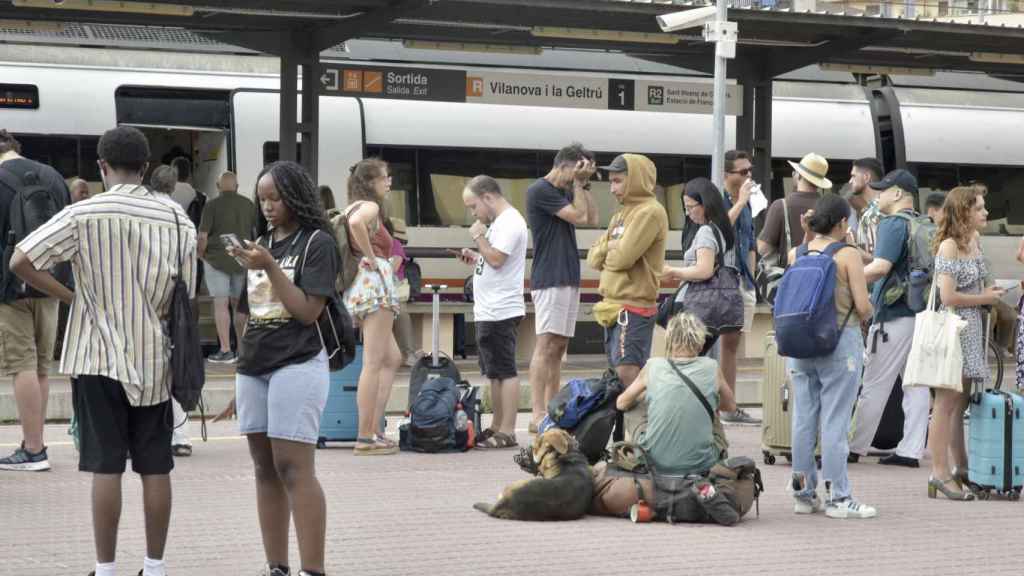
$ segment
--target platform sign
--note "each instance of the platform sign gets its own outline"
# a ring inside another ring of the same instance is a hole
[[[683,113],[711,114],[713,102],[713,84],[709,82],[673,82],[638,80],[636,84],[636,110]],[[742,113],[742,86],[729,84],[726,88],[726,115],[738,115]]]
[[[384,67],[365,67],[338,65],[322,65],[320,78],[321,94],[325,95],[396,99],[459,102],[465,102],[464,88],[466,81],[466,72],[461,70],[442,69]]]

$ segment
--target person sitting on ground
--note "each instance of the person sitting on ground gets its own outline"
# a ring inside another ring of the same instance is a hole
[[[701,354],[707,333],[706,327],[696,316],[684,312],[672,318],[667,327],[666,358],[652,358],[629,387],[616,399],[616,407],[624,413],[626,441],[641,446],[659,474],[682,475],[705,473],[725,456],[727,444],[717,414],[713,421],[684,380],[684,375],[697,386],[713,410],[717,410],[719,402],[718,362]]]

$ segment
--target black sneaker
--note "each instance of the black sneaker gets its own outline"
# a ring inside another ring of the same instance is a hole
[[[209,362],[217,364],[232,364],[236,362],[236,355],[231,351],[219,351],[206,358]]]
[[[891,455],[884,457],[879,460],[879,464],[886,465],[902,466],[910,468],[918,468],[920,467],[918,459],[903,457],[892,453]]]
[[[847,462],[850,463],[858,463],[860,459],[860,454],[851,452],[849,454],[848,452]]]
[[[22,444],[11,456],[0,459],[0,470],[17,471],[49,471],[51,467],[48,460],[46,446],[40,452],[35,454],[29,453]]]
[[[269,566],[268,564],[260,574],[260,576],[290,576],[290,571],[287,567],[277,566]]]

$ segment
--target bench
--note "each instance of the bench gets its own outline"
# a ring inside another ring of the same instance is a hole
[[[450,356],[454,356],[454,333],[455,315],[464,313],[467,324],[473,321],[473,303],[442,301],[440,305],[439,336],[439,351]],[[404,303],[402,309],[410,314],[413,326],[414,347],[430,352],[432,337],[432,302],[427,302]],[[536,342],[534,305],[530,302],[526,303],[526,315],[520,324],[517,345],[517,361],[526,362],[531,358]],[[578,322],[593,322],[592,312],[593,304],[581,303]]]

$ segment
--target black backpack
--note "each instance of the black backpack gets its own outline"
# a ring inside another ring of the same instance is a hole
[[[178,272],[175,276],[169,310],[169,328],[171,344],[171,395],[186,412],[202,407],[202,392],[205,382],[205,369],[198,331],[198,325],[193,315],[191,297],[188,288],[181,275],[184,265],[181,249],[181,240],[182,236],[177,211],[172,210],[176,222]]]
[[[605,386],[604,398],[600,406],[587,414],[571,432],[576,440],[580,450],[592,465],[603,459],[607,456],[607,446],[620,416],[616,403],[617,398],[625,388],[614,370],[609,369],[601,379]]]
[[[7,224],[5,231],[3,258],[3,272],[1,300],[6,301],[28,297],[41,297],[45,295],[33,289],[9,270],[8,265],[18,243],[58,213],[62,206],[46,186],[41,182],[39,174],[36,170],[28,170],[20,175],[0,166],[0,181],[14,192],[9,206]]]
[[[200,225],[203,211],[207,201],[206,195],[198,191],[196,191],[195,197],[189,204],[186,210],[187,215],[197,229]]]
[[[406,261],[404,269],[405,277],[409,285],[410,293],[410,301],[414,302],[418,300],[422,292],[422,272],[419,264],[411,258]]]

